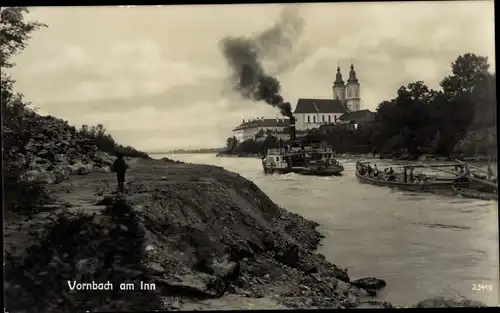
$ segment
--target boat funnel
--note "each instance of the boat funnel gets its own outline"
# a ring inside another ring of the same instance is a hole
[[[289,116],[290,120],[290,139],[293,143],[296,139],[296,132],[295,123],[295,119],[293,115],[291,115]]]

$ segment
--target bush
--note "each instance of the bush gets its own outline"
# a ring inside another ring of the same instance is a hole
[[[236,154],[243,156],[247,154],[259,154],[264,155],[268,149],[277,147],[278,142],[277,138],[271,135],[267,135],[264,141],[259,141],[252,139],[247,140],[243,142],[239,143],[234,139],[234,142],[230,137],[227,141],[231,143],[231,149],[226,148],[226,153]]]
[[[92,140],[101,151],[109,153],[115,155],[119,153],[124,156],[131,157],[136,157],[146,159],[150,158],[148,154],[144,152],[136,150],[136,149],[130,146],[124,146],[117,144],[110,134],[106,134],[106,130],[102,124],[98,124],[97,126],[93,126],[89,128],[88,125],[83,125],[79,131],[80,134]]]
[[[21,176],[31,161],[21,154],[32,133],[29,123],[30,118],[36,113],[31,109],[27,105],[20,96],[13,96],[9,79],[4,76],[7,81],[7,88],[2,89],[2,93],[10,97],[1,99],[3,122],[2,128],[3,134],[3,145],[4,153],[2,154],[3,164],[3,180],[5,193],[4,202],[4,209],[13,212],[30,214],[39,210],[41,206],[48,203],[50,198],[43,182],[30,182],[22,180]]]

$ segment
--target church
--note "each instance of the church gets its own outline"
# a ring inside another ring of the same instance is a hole
[[[338,65],[336,76],[332,88],[332,99],[318,99],[302,98],[298,99],[294,112],[296,130],[303,131],[325,127],[332,126],[336,124],[351,124],[355,129],[359,124],[373,121],[375,114],[368,110],[360,110],[360,84],[357,78],[353,63],[351,64],[347,83],[344,82],[340,68]],[[276,135],[283,134],[288,134],[289,119],[285,117],[271,119],[257,118],[245,121],[233,130],[233,135],[240,141],[251,139],[260,131],[271,132]]]
[[[340,67],[337,67],[336,78],[332,87],[333,99],[315,99],[303,98],[299,99],[293,113],[296,120],[296,130],[304,130],[318,128],[322,125],[327,124],[336,124],[342,122],[347,122],[344,114],[360,110],[360,84],[357,78],[353,63],[351,65],[349,73],[349,77],[346,84],[343,79]]]

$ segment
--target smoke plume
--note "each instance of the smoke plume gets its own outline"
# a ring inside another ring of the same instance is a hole
[[[296,59],[294,62],[287,63],[287,56],[293,52],[294,46],[301,35],[304,23],[298,14],[298,8],[295,6],[286,8],[282,13],[278,22],[271,28],[257,35],[250,37],[229,37],[223,38],[220,42],[221,49],[224,57],[232,72],[232,81],[234,90],[241,94],[244,98],[256,101],[263,101],[279,109],[281,113],[286,116],[292,116],[292,110],[290,102],[285,102],[281,94],[281,85],[277,78],[266,72],[261,61],[270,60],[285,60],[276,65],[278,72],[286,71],[290,66],[294,66],[298,63]]]

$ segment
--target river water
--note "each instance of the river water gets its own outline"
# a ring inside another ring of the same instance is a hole
[[[499,306],[499,255],[498,206],[497,202],[407,192],[359,183],[354,175],[355,160],[338,160],[346,167],[342,177],[317,177],[292,174],[282,175],[263,175],[260,159],[248,158],[219,158],[211,154],[180,154],[176,155],[155,155],[155,159],[166,156],[172,159],[193,163],[216,165],[237,173],[254,182],[277,204],[308,219],[316,221],[320,224],[320,230],[325,237],[319,250],[331,262],[343,268],[347,268],[350,278],[373,276],[387,280],[387,288],[377,297],[395,304],[408,306],[427,298],[439,296],[455,297],[462,296],[493,306]],[[486,285],[486,290],[472,290],[481,284]],[[377,160],[380,169],[386,164]]]

